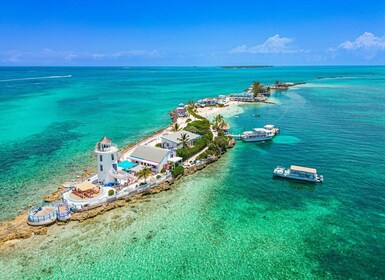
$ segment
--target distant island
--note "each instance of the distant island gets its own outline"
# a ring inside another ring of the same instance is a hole
[[[250,65],[251,66],[221,66],[221,68],[228,69],[234,69],[249,68],[271,68],[274,66],[267,66],[263,65],[257,66],[259,65],[254,66]]]

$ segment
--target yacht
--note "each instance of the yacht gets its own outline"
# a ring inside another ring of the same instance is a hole
[[[317,170],[313,168],[301,167],[302,166],[291,165],[291,167],[287,168],[279,166],[274,169],[273,176],[302,181],[314,183],[322,183],[323,181],[323,176],[317,174]]]
[[[255,128],[251,131],[246,131],[242,134],[240,136],[241,139],[246,142],[251,142],[266,141],[272,139],[279,131],[279,129],[274,127],[274,125],[266,125],[262,128]]]

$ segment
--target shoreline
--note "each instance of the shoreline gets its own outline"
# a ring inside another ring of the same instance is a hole
[[[5,246],[9,243],[10,246],[19,239],[27,239],[35,235],[44,235],[48,233],[49,229],[53,226],[63,226],[71,222],[81,222],[85,220],[90,219],[109,211],[119,207],[129,206],[147,196],[170,190],[173,186],[175,182],[179,180],[182,176],[187,176],[203,169],[210,164],[217,161],[220,157],[220,155],[209,159],[205,162],[185,170],[184,174],[180,175],[175,178],[167,179],[166,181],[147,190],[142,193],[116,200],[105,205],[96,208],[74,213],[69,221],[63,222],[59,222],[46,226],[32,226],[27,223],[28,210],[10,220],[7,220],[0,223],[0,247]],[[180,118],[177,117],[175,110],[170,111],[171,123],[167,126],[155,131],[143,139],[120,148],[119,153],[123,155],[129,152],[136,146],[150,141],[157,138],[172,127]],[[240,108],[241,105],[255,105],[259,103],[251,104],[247,102],[241,102],[231,101],[228,106],[214,108],[218,110],[210,110],[215,107],[207,107],[198,109],[198,114],[204,114],[203,117],[208,118],[215,116],[224,110],[229,114],[236,115],[237,112],[243,113],[243,109]],[[43,202],[54,202],[59,201],[62,197],[62,191],[66,188],[64,183],[51,193],[51,194],[44,196]],[[89,177],[95,173],[95,168],[88,168],[83,174],[77,177],[78,180]],[[232,148],[235,144],[235,140],[233,139],[228,142],[228,148]],[[185,118],[179,123],[187,123]],[[195,119],[192,115],[191,118]]]

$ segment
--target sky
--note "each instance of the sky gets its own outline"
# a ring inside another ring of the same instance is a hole
[[[266,1],[226,0],[208,1],[173,0],[152,1],[148,0],[132,1],[82,1],[62,0],[54,1],[0,0],[0,66],[145,66],[202,66],[237,65],[385,65],[385,1],[359,0],[344,1],[312,0],[284,1],[272,0]]]

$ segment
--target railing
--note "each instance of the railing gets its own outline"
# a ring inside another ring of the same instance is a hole
[[[71,210],[76,211],[83,211],[90,210],[97,207],[102,206],[119,199],[123,199],[127,197],[142,193],[149,190],[154,187],[161,183],[162,183],[172,176],[171,172],[170,172],[160,178],[157,179],[153,182],[148,183],[137,187],[134,189],[126,191],[126,190],[120,192],[114,196],[109,197],[101,199],[97,201],[93,201],[87,204],[88,205],[83,205],[79,207],[75,207],[71,208]]]
[[[54,211],[46,215],[42,216],[35,216],[34,217],[33,212],[37,210],[36,209],[29,211],[28,220],[31,222],[42,222],[50,220],[57,217],[57,213],[58,212]]]

